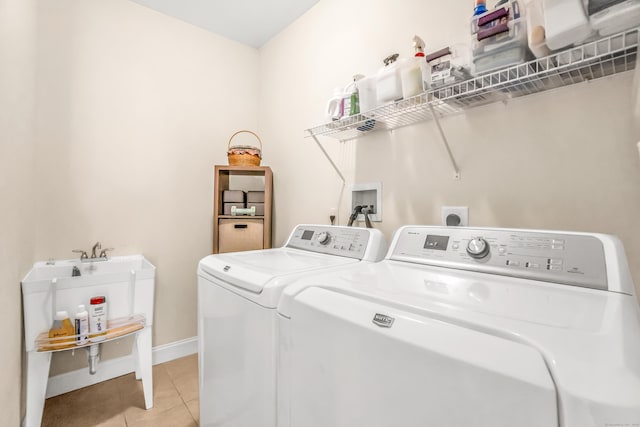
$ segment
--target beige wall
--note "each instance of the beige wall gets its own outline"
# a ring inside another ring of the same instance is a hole
[[[636,148],[632,113],[632,74],[627,74],[471,110],[466,114],[441,120],[460,167],[463,179],[454,182],[449,162],[433,122],[342,143],[325,137],[320,139],[347,176],[348,184],[381,181],[383,185],[383,223],[376,224],[390,239],[393,231],[403,224],[438,224],[442,205],[468,205],[471,225],[589,231],[617,234],[625,244],[635,282],[640,286],[640,224],[637,220],[640,207],[640,163]],[[356,0],[324,0],[261,49],[260,127],[268,144],[275,180],[276,244],[282,244],[291,228],[298,222],[328,222],[329,208],[341,205],[340,223],[346,223],[348,196],[340,197],[340,181],[313,141],[303,138],[303,130],[324,122],[324,107],[335,86],[344,86],[355,73],[376,73],[382,58],[395,51],[404,56],[412,55],[411,38],[416,33],[427,41],[427,51],[436,50],[452,42],[467,41],[469,2]]]
[[[36,22],[35,0],[0,0],[0,322],[3,326],[2,344],[0,348],[0,364],[3,373],[0,383],[0,426],[18,426],[21,418],[20,405],[22,334],[20,279],[33,261],[34,242],[33,223],[33,168],[35,109],[35,45]]]
[[[258,53],[255,49],[233,42],[126,0],[64,0],[39,2],[38,170],[37,219],[37,259],[72,257],[71,249],[88,249],[98,240],[116,255],[142,253],[157,267],[156,298],[153,346],[196,336],[196,269],[199,259],[210,253],[212,244],[212,222],[213,164],[226,164],[226,145],[229,136],[237,129],[255,129],[257,125]],[[65,353],[54,357],[51,374],[55,374],[87,365],[84,355]],[[105,354],[119,354],[115,344]]]
[[[196,264],[211,248],[212,165],[225,163],[227,137],[240,128],[259,129],[264,141],[264,163],[274,169],[276,246],[282,244],[293,226],[301,222],[327,222],[330,209],[340,206],[340,223],[346,223],[348,195],[312,140],[303,137],[303,129],[324,122],[324,106],[334,87],[345,85],[353,73],[374,73],[383,57],[394,52],[411,54],[411,37],[417,33],[428,41],[428,50],[442,47],[450,41],[465,41],[470,8],[466,2],[357,0],[323,0],[258,52],[125,0],[68,0],[38,2],[37,124],[34,128],[34,1],[0,0],[0,63],[13,63],[18,67],[0,67],[0,162],[2,178],[0,301],[4,324],[15,325],[10,341],[19,343],[19,280],[33,260],[68,257],[72,248],[88,249],[96,240],[116,249],[114,255],[144,253],[158,268],[154,346],[196,335]],[[382,181],[384,222],[378,225],[390,239],[392,231],[406,223],[438,223],[441,205],[469,205],[471,225],[596,231],[620,235],[625,244],[636,283],[640,283],[640,244],[633,240],[640,230],[634,215],[640,206],[640,171],[631,118],[631,78],[629,74],[477,109],[442,121],[461,169],[463,180],[455,181],[432,122],[347,143],[323,139],[323,143],[347,175],[348,183]],[[15,393],[18,377],[2,383],[0,396],[8,406],[9,426],[18,416]],[[84,357],[65,355],[54,359],[53,374],[84,366]],[[1,350],[0,363],[17,373],[19,352]],[[34,149],[32,131],[35,127],[38,143]]]

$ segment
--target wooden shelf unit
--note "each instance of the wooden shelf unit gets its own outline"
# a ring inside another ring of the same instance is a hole
[[[221,237],[220,228],[221,223],[226,226],[228,222],[233,221],[240,223],[245,222],[253,226],[262,227],[262,243],[261,247],[250,247],[246,249],[236,249],[243,244],[236,245],[234,250],[267,249],[272,247],[272,214],[273,180],[271,168],[267,166],[254,167],[236,166],[228,166],[216,165],[214,169],[214,189],[213,212],[213,254],[221,253],[220,246],[220,241]],[[223,203],[222,198],[224,190],[248,190],[244,188],[238,188],[232,186],[231,178],[235,176],[252,177],[263,177],[264,181],[264,215],[256,216],[232,216],[223,214]],[[226,242],[223,242],[223,252],[229,252],[224,250]]]

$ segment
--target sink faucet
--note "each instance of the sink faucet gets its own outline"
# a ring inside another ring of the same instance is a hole
[[[97,242],[92,248],[92,253],[91,258],[97,258],[98,256],[96,252],[97,251],[101,249],[101,245],[100,242]]]

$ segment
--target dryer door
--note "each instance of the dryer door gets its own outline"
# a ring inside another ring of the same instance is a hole
[[[281,376],[283,389],[288,390],[290,406],[286,418],[290,418],[290,425],[310,427],[399,426],[549,427],[558,425],[555,387],[542,357],[533,347],[432,318],[320,288],[308,288],[294,299],[289,324],[282,331],[285,351],[282,360],[287,362]]]

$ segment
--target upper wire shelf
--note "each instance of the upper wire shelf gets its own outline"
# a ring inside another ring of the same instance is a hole
[[[394,129],[434,119],[434,113],[438,117],[461,113],[468,108],[536,93],[556,88],[612,75],[634,69],[637,55],[639,29],[633,29],[544,57],[482,75],[457,83],[440,88],[432,89],[416,96],[376,108],[365,113],[347,117],[306,130],[308,138],[322,135],[345,141],[378,131]]]

